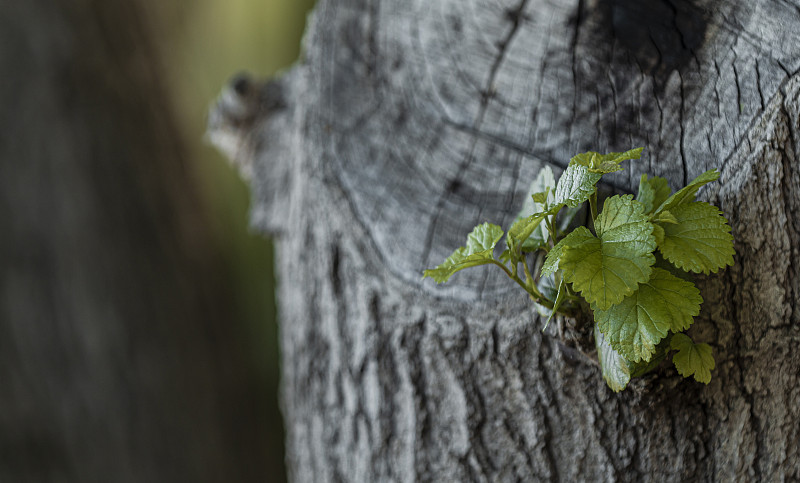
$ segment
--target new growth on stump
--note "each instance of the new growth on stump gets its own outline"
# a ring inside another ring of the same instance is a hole
[[[624,152],[604,154],[588,152],[573,157],[557,183],[550,167],[543,168],[531,185],[529,199],[507,233],[498,225],[483,223],[470,232],[465,246],[459,248],[438,267],[423,272],[440,284],[462,269],[489,264],[496,265],[528,293],[541,313],[547,316],[545,328],[555,314],[571,317],[591,314],[597,356],[606,384],[616,392],[623,390],[630,380],[655,369],[669,354],[680,375],[708,384],[715,364],[711,348],[707,343],[695,343],[685,332],[699,313],[703,300],[691,277],[692,273],[716,273],[720,268],[733,265],[733,240],[727,220],[716,206],[694,200],[699,187],[719,178],[718,170],[707,171],[673,194],[665,178],[642,175],[637,195],[615,195],[607,198],[599,211],[597,185],[603,175],[622,170],[621,162],[640,158],[643,147]],[[577,214],[588,201],[587,226],[574,227]],[[505,249],[495,258],[495,248],[505,234]]]

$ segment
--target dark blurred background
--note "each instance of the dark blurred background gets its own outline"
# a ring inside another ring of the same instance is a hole
[[[224,159],[203,140],[208,108],[226,81],[242,69],[262,78],[294,63],[300,52],[300,39],[312,0],[205,0],[162,2],[151,0],[0,0],[0,295],[0,481],[284,481],[283,432],[277,403],[278,357],[271,244],[248,230],[248,189]]]

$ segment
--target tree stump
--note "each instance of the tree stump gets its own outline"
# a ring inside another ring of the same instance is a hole
[[[302,62],[279,78],[258,86],[242,79],[223,95],[212,117],[211,134],[221,145],[236,146],[236,159],[252,177],[254,228],[276,235],[283,370],[283,409],[288,431],[288,464],[294,481],[776,481],[800,479],[800,287],[800,180],[798,170],[800,103],[800,6],[794,1],[651,1],[418,0],[410,2],[321,0],[311,18]],[[721,208],[734,227],[736,266],[699,281],[705,302],[691,335],[713,346],[717,365],[708,386],[684,379],[668,364],[617,395],[607,388],[597,367],[543,328],[526,295],[492,267],[461,272],[443,287],[421,279],[421,271],[442,262],[476,224],[489,220],[507,228],[520,207],[528,184],[544,164],[560,172],[573,154],[586,151],[620,151],[644,145],[644,158],[609,178],[609,189],[633,191],[642,172],[667,178],[674,189],[708,169],[720,169],[721,179],[698,194]]]

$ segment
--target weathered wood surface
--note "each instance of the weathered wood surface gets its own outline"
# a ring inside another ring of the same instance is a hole
[[[660,2],[419,0],[410,2],[322,0],[310,20],[303,63],[259,91],[243,82],[218,104],[211,132],[243,143],[237,160],[253,170],[253,225],[277,234],[283,359],[283,406],[289,432],[288,461],[295,481],[775,481],[800,479],[800,275],[800,182],[798,166],[800,107],[800,7],[792,1]],[[523,293],[490,269],[463,272],[442,288],[420,278],[421,271],[442,261],[478,222],[493,221],[507,226],[521,205],[526,186],[545,162],[559,171],[576,152],[621,150],[645,145],[645,158],[609,179],[615,189],[635,189],[641,172],[667,177],[675,188],[711,167],[722,171],[721,181],[700,192],[701,198],[718,204],[730,219],[736,241],[736,266],[700,283],[705,302],[692,336],[712,344],[718,365],[708,386],[683,380],[668,366],[616,396],[603,383],[598,368],[546,332]]]
[[[0,461],[0,482],[177,482],[264,481],[272,470],[264,465],[266,447],[259,377],[246,355],[245,336],[235,322],[233,298],[217,244],[190,173],[189,161],[170,111],[159,54],[145,2],[124,0],[0,1],[0,160]]]

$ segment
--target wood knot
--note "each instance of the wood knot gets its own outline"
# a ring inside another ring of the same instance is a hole
[[[254,82],[248,73],[240,73],[233,77],[223,89],[210,111],[206,137],[239,169],[241,175],[246,179],[250,179],[252,175],[252,168],[250,140],[257,124],[274,113],[287,108],[283,85],[279,79],[272,79],[262,82]]]

